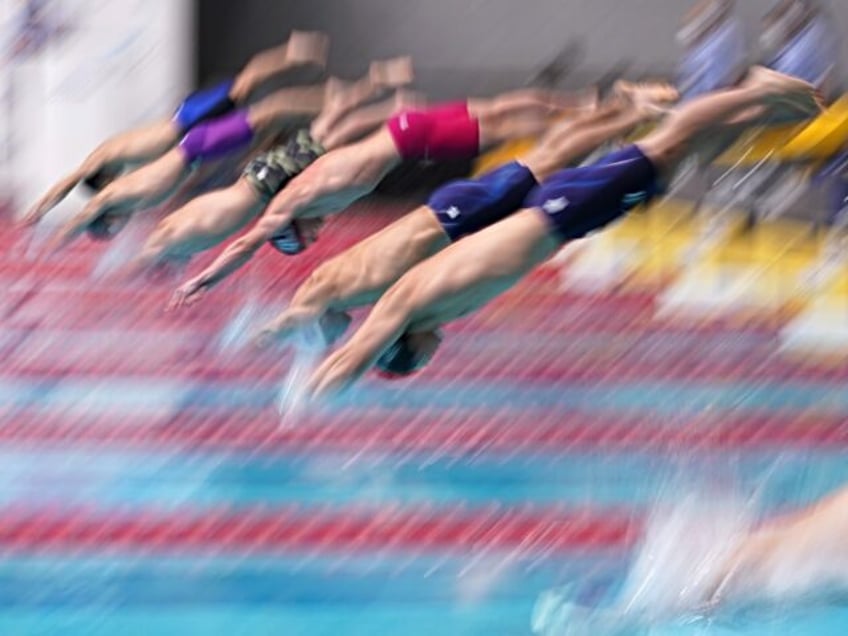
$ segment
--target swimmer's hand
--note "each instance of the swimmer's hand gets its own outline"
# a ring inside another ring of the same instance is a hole
[[[80,182],[102,169],[108,162],[108,149],[105,145],[93,152],[78,168],[56,183],[36,202],[18,222],[22,226],[32,226],[36,224],[54,208],[61,203]]]
[[[17,222],[21,227],[30,227],[35,225],[56,206],[67,197],[70,192],[79,182],[83,178],[79,171],[75,171],[57,183],[46,192]]]
[[[257,332],[252,336],[251,341],[252,345],[255,349],[262,350],[266,349],[274,345],[278,340],[278,330],[272,325],[268,325]]]
[[[349,343],[327,357],[324,361],[315,371],[309,379],[305,388],[306,399],[313,402],[327,399],[340,394],[347,390],[360,377],[364,374],[368,367],[369,359],[359,353]]]
[[[204,279],[198,276],[188,281],[179,287],[172,295],[166,307],[166,312],[171,312],[184,307],[188,307],[193,305],[200,301],[208,288],[208,285]]]
[[[50,188],[28,211],[18,222],[24,226],[34,225],[66,198],[79,183],[88,178],[106,171],[107,181],[101,179],[100,187],[104,188],[130,164],[147,161],[166,151],[176,140],[176,132],[171,122],[157,122],[145,127],[128,131],[115,136],[99,145],[77,168]]]

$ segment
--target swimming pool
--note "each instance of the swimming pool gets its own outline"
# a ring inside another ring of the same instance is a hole
[[[323,410],[281,420],[273,408],[292,358],[284,353],[258,354],[219,340],[245,303],[262,308],[279,306],[312,265],[341,246],[330,240],[281,271],[273,256],[257,265],[246,282],[221,289],[218,303],[202,305],[186,317],[162,315],[169,286],[130,290],[89,278],[103,252],[101,246],[77,246],[60,260],[25,264],[16,238],[3,234],[0,403],[0,634],[529,634],[534,606],[543,591],[573,584],[577,601],[590,607],[610,601],[624,577],[645,518],[658,501],[702,484],[756,494],[765,512],[809,502],[848,479],[848,397],[841,391],[848,369],[780,358],[774,351],[780,320],[684,325],[654,317],[656,290],[585,294],[560,290],[557,273],[544,269],[493,306],[450,330],[437,364],[410,383],[368,382],[351,396]],[[848,616],[842,609],[814,608],[769,617],[746,617],[713,625],[658,625],[651,634],[795,633],[844,634]],[[348,244],[383,222],[379,212],[330,226]]]

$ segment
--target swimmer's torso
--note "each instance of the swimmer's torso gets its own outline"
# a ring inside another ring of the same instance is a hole
[[[416,305],[410,317],[409,330],[414,331],[434,329],[443,324],[462,317],[478,309],[511,287],[538,264],[543,261],[556,249],[558,242],[550,233],[548,224],[543,215],[535,210],[524,210],[508,219],[453,245],[443,252],[433,267],[433,261],[427,261],[414,270],[415,286],[412,292]]]

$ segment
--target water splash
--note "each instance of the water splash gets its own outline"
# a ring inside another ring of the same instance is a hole
[[[274,310],[254,300],[247,300],[244,304],[222,330],[217,339],[216,348],[219,355],[234,354],[247,349],[252,345],[252,340],[259,330],[263,326],[274,316]]]
[[[298,419],[306,410],[308,403],[306,392],[306,384],[319,363],[322,356],[326,349],[326,344],[319,326],[315,324],[301,330],[293,339],[294,358],[289,371],[282,383],[277,399],[277,407],[281,420],[281,425],[287,426]]]
[[[287,375],[284,379],[277,398],[277,409],[283,426],[288,426],[298,419],[304,412],[308,403],[306,392],[306,384],[318,363],[320,354],[318,349],[305,346],[297,346],[291,367]]]
[[[695,611],[708,600],[721,568],[740,539],[750,532],[754,519],[752,503],[726,495],[692,493],[681,497],[675,504],[658,506],[649,519],[644,541],[625,581],[621,595],[621,605],[626,614],[638,615],[651,622]]]
[[[540,636],[617,636],[659,633],[670,624],[696,626],[699,631],[710,624],[710,618],[704,611],[720,572],[739,540],[751,530],[754,520],[754,507],[751,501],[736,496],[694,492],[678,496],[674,501],[656,506],[647,523],[644,540],[638,549],[616,599],[608,607],[589,607],[579,603],[579,588],[575,585],[545,592],[538,600],[531,621],[532,630]]]

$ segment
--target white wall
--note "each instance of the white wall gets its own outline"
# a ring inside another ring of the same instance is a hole
[[[634,73],[672,71],[679,53],[673,38],[681,18],[692,3],[687,0],[242,0],[236,4],[226,0],[201,0],[201,9],[209,15],[202,36],[205,74],[228,68],[257,47],[281,39],[290,27],[325,29],[332,35],[331,69],[335,72],[357,73],[368,59],[406,52],[413,53],[425,79],[439,82],[452,75],[477,83],[473,74],[481,75],[480,87],[489,84],[487,75],[521,75],[554,56],[567,42],[582,41],[586,54],[580,68],[588,75],[603,73],[622,61],[632,62]],[[737,12],[748,24],[751,40],[755,41],[759,20],[775,0],[737,0]],[[830,3],[844,32],[848,33],[848,0],[823,0]]]
[[[167,116],[190,87],[193,64],[193,11],[191,0],[54,0],[47,15],[60,30],[43,49],[32,55],[7,62],[5,80],[12,92],[11,133],[11,170],[12,186],[19,205],[29,204],[46,187],[80,161],[102,140],[113,133],[154,118]],[[70,200],[67,207],[79,207],[80,201]]]

